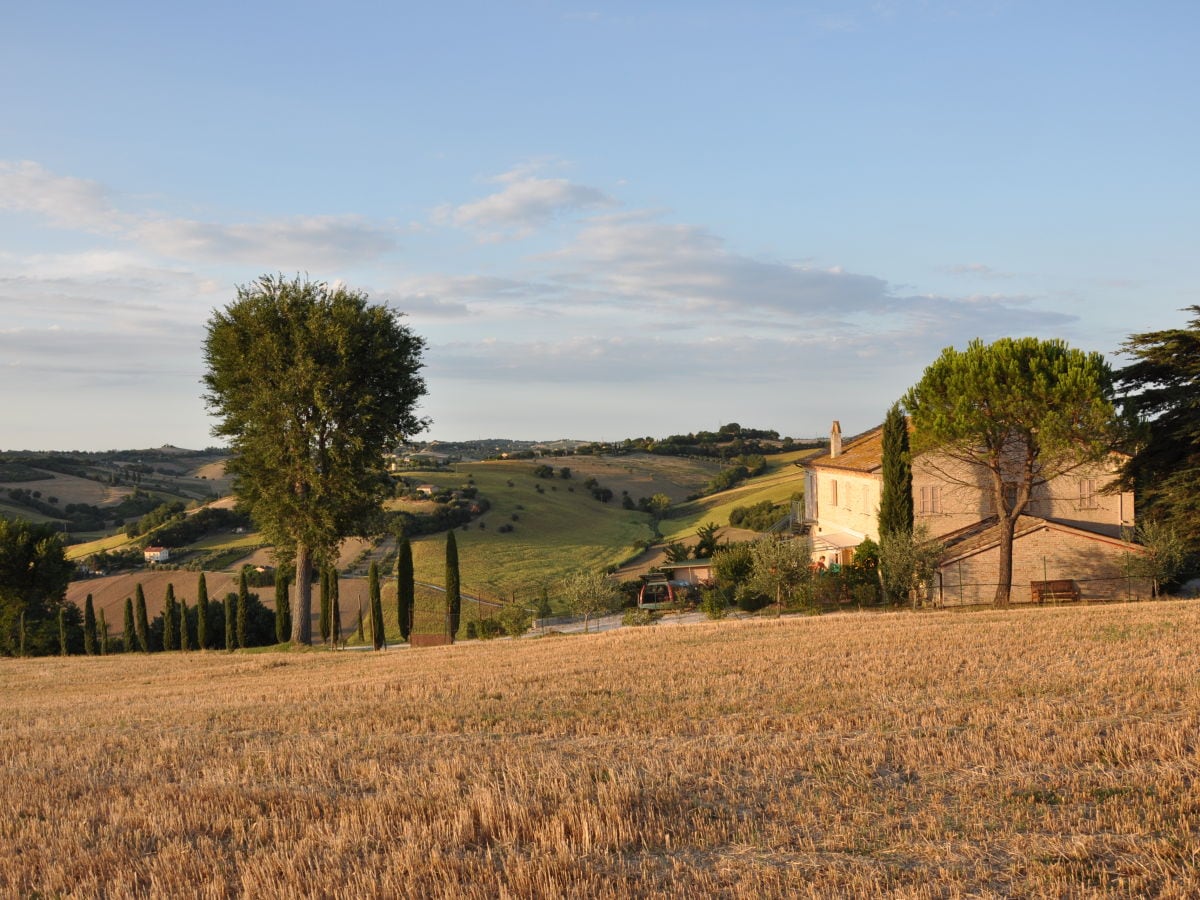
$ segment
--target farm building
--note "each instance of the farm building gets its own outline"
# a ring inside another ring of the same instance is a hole
[[[1134,495],[1130,492],[1104,492],[1116,473],[1116,458],[1107,465],[1085,466],[1035,487],[1025,514],[1018,522],[1013,545],[1013,599],[1046,599],[1047,591],[1056,599],[1109,600],[1145,595],[1150,590],[1145,580],[1124,578],[1122,562],[1129,554],[1144,552],[1142,548],[1121,538],[1134,525]],[[947,603],[987,603],[994,593],[999,551],[995,512],[987,485],[961,464],[936,455],[918,455],[912,462],[914,520],[946,546],[933,590],[935,599]],[[878,541],[878,512],[882,482],[882,426],[843,444],[839,422],[833,422],[829,452],[805,462],[805,520],[810,528],[814,557],[823,556],[831,563],[849,563],[857,546],[867,538]]]
[[[144,560],[147,562],[159,563],[168,561],[170,557],[170,552],[168,548],[159,546],[149,546],[144,549]]]

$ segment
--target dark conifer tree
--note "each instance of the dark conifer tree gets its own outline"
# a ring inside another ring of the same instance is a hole
[[[461,594],[458,552],[455,532],[451,530],[447,534],[446,553],[446,598],[448,618],[449,635],[452,642],[455,638],[459,628],[461,612]]]
[[[358,607],[357,620],[357,638],[360,643],[365,643],[362,605],[360,603]]]
[[[378,567],[377,563],[373,561],[370,566],[368,582],[370,607],[372,626],[373,648],[380,651],[385,648],[384,624],[381,599],[381,592]]]
[[[247,638],[249,593],[247,583],[246,570],[243,566],[240,576],[237,599],[236,622],[236,639],[238,648],[245,648],[249,645]]]
[[[86,655],[95,655],[97,651],[96,630],[96,620],[92,593],[86,596],[84,612],[84,649]]]
[[[122,642],[123,652],[129,653],[135,651],[137,642],[134,620],[133,603],[132,598],[127,597],[124,606],[124,617]]]
[[[138,647],[141,652],[147,653],[151,651],[150,634],[145,597],[140,581],[136,586],[135,592],[136,632]]]
[[[340,642],[341,636],[340,601],[340,583],[336,570],[332,570],[330,585],[331,589],[330,614],[330,635],[332,645],[336,648]]]
[[[169,651],[179,649],[179,628],[177,619],[178,613],[176,600],[172,583],[168,583],[165,596],[162,616],[163,624],[163,651]]]
[[[179,620],[180,624],[179,643],[179,649],[182,651],[188,651],[192,649],[192,644],[189,623],[188,608],[185,597],[179,602]]]
[[[210,640],[208,632],[209,618],[209,602],[205,575],[202,571],[198,578],[197,591],[196,614],[197,624],[196,628],[197,640],[197,648],[203,650],[209,648]]]
[[[277,643],[284,643],[288,641],[290,636],[290,623],[288,619],[289,603],[287,570],[282,566],[277,566],[275,574],[275,630]]]
[[[107,655],[109,647],[109,636],[105,613],[102,607],[98,612],[97,636],[98,642],[98,647],[100,655]]]
[[[327,566],[321,568],[319,591],[320,595],[319,616],[319,628],[322,641],[328,644],[330,633],[331,596],[331,568]]]
[[[415,594],[414,568],[411,545],[408,538],[404,537],[400,542],[397,559],[397,614],[400,637],[402,641],[408,641],[411,631]]]
[[[880,536],[885,536],[912,533],[914,522],[914,508],[912,492],[912,474],[907,421],[898,402],[889,409],[884,422],[882,434],[882,482],[878,520]]]
[[[231,653],[236,647],[236,640],[235,623],[233,610],[237,595],[231,592],[226,594],[223,607],[224,619],[225,643],[225,649]]]

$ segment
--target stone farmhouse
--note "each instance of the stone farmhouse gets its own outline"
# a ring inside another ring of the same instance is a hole
[[[1134,498],[1132,492],[1104,492],[1115,476],[1116,460],[1110,465],[1081,467],[1035,488],[1025,514],[1017,521],[1013,549],[1013,601],[1056,599],[1111,600],[1148,595],[1147,581],[1125,577],[1123,564],[1127,555],[1145,551],[1121,538],[1134,524]],[[975,473],[944,457],[928,454],[916,457],[912,463],[914,519],[946,547],[932,590],[934,601],[945,605],[988,603],[993,599],[999,565],[999,536],[990,491]],[[811,536],[814,560],[823,557],[828,565],[850,563],[855,548],[866,538],[879,541],[877,516],[882,485],[882,425],[843,444],[839,422],[832,423],[829,452],[805,462],[805,520]]]

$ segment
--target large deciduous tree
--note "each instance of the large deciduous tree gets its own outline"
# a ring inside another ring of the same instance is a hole
[[[1017,518],[1025,512],[1035,489],[1079,467],[1105,459],[1119,442],[1112,371],[1101,355],[1070,348],[1063,341],[1032,338],[1005,338],[988,345],[976,338],[963,352],[947,347],[902,400],[912,420],[912,454],[936,454],[927,458],[948,481],[984,487],[990,496],[999,528],[999,560],[995,605],[1007,605],[1011,594],[1013,537]]]
[[[210,318],[205,346],[207,368],[205,401],[220,420],[213,433],[229,439],[232,455],[228,465],[238,496],[269,539],[295,560],[296,578],[291,637],[295,644],[311,643],[311,563],[314,557],[326,560],[343,538],[373,532],[382,500],[392,492],[384,463],[384,452],[426,425],[416,414],[416,405],[426,388],[420,375],[424,342],[401,323],[399,314],[385,306],[371,304],[363,293],[304,279],[266,276],[238,289],[236,300]]]
[[[53,652],[56,615],[62,606],[72,567],[67,560],[58,534],[52,525],[0,518],[0,652],[10,656],[21,652],[21,624],[23,615],[26,640],[26,652],[37,654]]]
[[[1122,469],[1123,488],[1137,490],[1139,506],[1151,517],[1168,525],[1183,539],[1192,552],[1200,551],[1200,305],[1187,308],[1192,315],[1187,327],[1131,335],[1121,349],[1136,361],[1117,372],[1117,385],[1121,392],[1124,412],[1141,423],[1138,443]]]

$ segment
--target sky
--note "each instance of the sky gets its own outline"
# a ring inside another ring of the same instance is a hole
[[[202,395],[206,322],[260,275],[279,273],[346,285],[396,309],[425,341],[427,439],[617,440],[714,429],[731,422],[802,438],[827,433],[834,418],[848,435],[874,426],[944,347],[1008,336],[1052,337],[1112,356],[1130,334],[1181,325],[1199,296],[1200,5],[1193,2],[909,2],[572,2],[312,3],[7,2],[0,38],[0,449],[100,449],[217,444]]]

